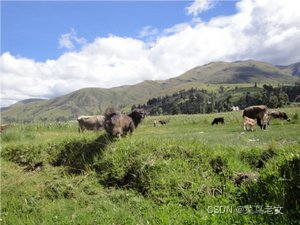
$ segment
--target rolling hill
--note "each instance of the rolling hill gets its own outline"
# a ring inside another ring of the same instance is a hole
[[[144,103],[150,98],[173,93],[177,91],[194,87],[212,90],[219,88],[220,84],[224,86],[236,86],[236,84],[242,85],[246,83],[253,85],[255,82],[263,84],[292,83],[299,81],[300,71],[300,62],[286,66],[276,66],[263,62],[248,60],[247,61],[227,62],[215,62],[200,66],[194,68],[177,77],[165,80],[153,81],[145,81],[135,85],[129,85],[107,89],[103,88],[87,88],[81,89],[63,96],[48,100],[36,99],[23,100],[2,110],[2,122],[12,122],[16,121],[23,122],[28,122],[33,120],[50,121],[61,121],[74,119],[83,114],[98,114],[103,113],[108,106],[113,106],[120,109],[128,111],[133,104],[140,104]]]

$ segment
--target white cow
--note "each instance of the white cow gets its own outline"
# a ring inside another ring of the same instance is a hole
[[[86,129],[87,130],[98,130],[104,127],[104,123],[105,117],[101,115],[93,115],[91,116],[79,116],[77,119],[79,125],[78,132],[82,132]]]

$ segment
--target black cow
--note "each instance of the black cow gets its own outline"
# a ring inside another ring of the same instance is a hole
[[[167,121],[163,120],[159,120],[159,123],[162,125],[166,125],[167,123]]]
[[[212,125],[217,124],[219,123],[224,124],[224,117],[217,117],[219,118],[214,118],[213,123],[212,121]]]

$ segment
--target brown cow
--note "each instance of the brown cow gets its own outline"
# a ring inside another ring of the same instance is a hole
[[[80,134],[80,130],[82,132],[84,132],[85,128],[87,130],[99,130],[104,127],[104,121],[105,117],[101,115],[94,115],[90,116],[79,116],[77,120],[79,125],[78,131]]]
[[[128,131],[131,135],[133,132],[138,126],[141,123],[145,116],[145,111],[142,109],[135,109],[130,113],[128,115],[120,114],[122,113],[116,111],[112,108],[108,108],[105,114],[105,118],[104,127],[108,134],[112,136],[119,137],[127,135]]]
[[[268,122],[268,110],[267,106],[263,105],[258,105],[254,106],[251,106],[244,109],[243,113],[243,117],[245,117],[245,116],[252,119],[256,119],[257,120],[257,124],[261,127],[260,128],[265,130]]]
[[[247,131],[249,130],[249,126],[251,130],[252,132],[255,128],[256,123],[257,125],[257,121],[254,119],[252,119],[248,117],[244,116],[244,123],[243,121],[244,130]]]
[[[162,125],[166,125],[167,123],[167,121],[165,120],[159,120],[159,123]]]

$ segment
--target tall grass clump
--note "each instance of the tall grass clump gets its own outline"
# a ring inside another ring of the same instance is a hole
[[[299,115],[297,111],[292,117],[292,120],[299,120]]]
[[[27,140],[31,141],[35,139],[35,135],[32,131],[26,132],[18,127],[14,127],[16,128],[11,128],[4,131],[1,135],[1,141],[5,143],[6,142],[10,142],[23,141]]]

